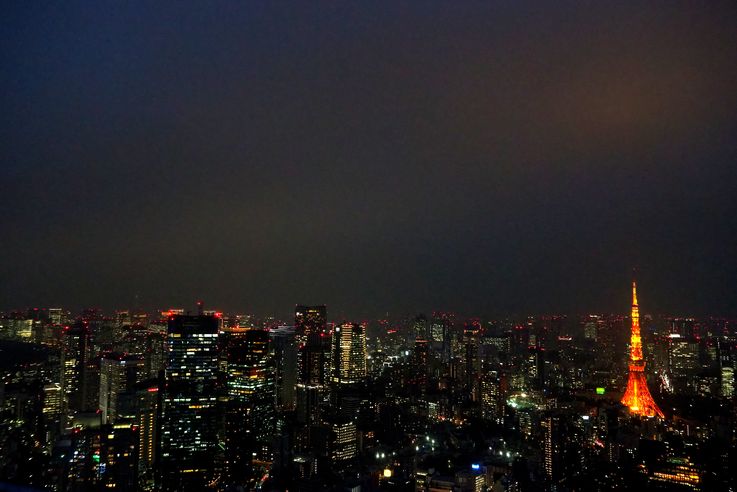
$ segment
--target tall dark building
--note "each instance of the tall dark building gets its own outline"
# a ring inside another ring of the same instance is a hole
[[[441,361],[448,362],[451,356],[451,334],[454,322],[454,318],[453,314],[444,312],[434,312],[430,326],[430,341],[434,349],[438,354]]]
[[[322,408],[328,397],[327,387],[329,380],[330,363],[331,337],[323,333],[310,333],[305,344],[300,351],[300,368],[298,380],[296,387],[296,410],[297,420],[304,425],[319,421]]]
[[[423,314],[418,314],[411,322],[411,336],[417,339],[428,340],[428,322],[427,317]]]
[[[92,349],[90,337],[90,331],[87,323],[81,321],[63,330],[61,366],[61,386],[64,396],[65,408],[72,411],[84,411],[95,410],[89,402],[97,400],[97,394],[92,394],[94,386],[90,380],[92,376],[90,369],[92,363]]]
[[[326,306],[322,305],[318,306],[311,306],[297,305],[295,308],[295,329],[298,340],[302,344],[306,343],[307,337],[314,332],[318,334],[327,332]]]
[[[256,329],[234,329],[226,331],[226,376],[227,398],[225,438],[226,484],[246,486],[250,479],[262,476],[265,470],[258,466],[272,461],[272,441],[274,436],[276,420],[275,409],[276,396],[275,391],[274,370],[269,348],[269,331]]]
[[[136,420],[138,428],[138,452],[137,461],[139,481],[145,490],[150,490],[154,484],[153,469],[157,451],[159,427],[159,417],[161,404],[159,379],[150,379],[137,384],[135,389],[136,399],[136,409],[137,415]]]
[[[100,361],[99,408],[102,414],[103,423],[114,423],[121,417],[135,419],[135,393],[134,388],[135,384],[143,379],[144,373],[144,360],[138,356],[110,353],[102,355]]]
[[[279,410],[294,410],[296,403],[296,397],[295,390],[297,382],[297,345],[294,327],[286,326],[281,326],[269,332],[271,339],[271,350],[274,363],[274,375],[276,390],[276,405]]]
[[[162,490],[203,490],[216,476],[219,425],[218,406],[219,387],[218,378],[218,340],[220,320],[217,316],[203,316],[176,315],[169,318],[168,330],[169,357],[166,371],[161,420],[160,469],[159,479]]]
[[[316,422],[319,418],[320,409],[326,398],[326,385],[329,379],[330,359],[330,337],[327,329],[326,312],[326,306],[304,306],[298,305],[295,309],[295,332],[298,345],[297,359],[298,363],[298,374],[296,392],[296,401],[297,417],[300,423]]]
[[[479,321],[466,324],[463,335],[463,353],[465,368],[466,386],[474,401],[478,400],[479,389],[478,382],[481,367],[480,348],[480,334],[481,330]]]

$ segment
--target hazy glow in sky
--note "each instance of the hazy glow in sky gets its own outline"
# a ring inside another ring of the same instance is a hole
[[[345,4],[204,3],[20,2],[0,18],[0,77],[3,117],[0,121],[0,208],[2,215],[0,306],[50,305],[120,307],[132,304],[136,294],[143,308],[190,304],[199,297],[222,308],[286,314],[295,303],[327,303],[331,312],[354,316],[447,309],[478,315],[554,311],[627,311],[630,267],[639,266],[643,312],[736,313],[737,279],[737,5],[732,1],[695,2],[417,2]]]

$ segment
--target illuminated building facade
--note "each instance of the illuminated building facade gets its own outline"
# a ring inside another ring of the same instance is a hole
[[[99,434],[99,463],[97,470],[99,477],[99,489],[130,490],[136,490],[138,481],[137,464],[136,465],[138,439],[137,433],[138,429],[130,424],[109,424],[101,426]]]
[[[699,470],[689,459],[676,457],[672,457],[654,471],[650,478],[650,483],[655,486],[662,489],[689,490],[698,490],[700,487],[701,478]]]
[[[326,306],[322,305],[318,306],[311,306],[297,305],[295,308],[295,330],[299,346],[304,347],[310,334],[325,334],[327,331]]]
[[[175,315],[169,318],[168,330],[169,357],[165,377],[161,432],[160,484],[163,490],[202,490],[214,477],[216,452],[218,448],[218,339],[220,319],[214,316],[199,316]]]
[[[560,419],[556,416],[548,416],[541,424],[544,431],[543,452],[544,468],[547,480],[553,484],[559,480],[560,472],[560,457],[562,453],[561,449],[560,428]]]
[[[130,393],[143,374],[144,362],[142,358],[134,356],[125,356],[121,354],[105,354],[100,360],[99,408],[102,413],[102,422],[107,423],[113,423],[121,416],[130,414],[131,405],[126,405],[122,398],[124,394],[130,394],[131,399],[135,398]]]
[[[86,411],[89,387],[88,381],[89,373],[87,369],[91,358],[92,347],[90,341],[90,332],[86,323],[80,322],[70,327],[65,328],[63,332],[63,341],[61,363],[61,385],[65,400],[65,407],[74,411]]]
[[[502,389],[502,383],[501,376],[497,370],[488,370],[480,379],[480,396],[482,417],[497,423],[501,423],[504,415],[504,399]]]
[[[47,431],[49,435],[49,441],[61,432],[61,424],[63,420],[63,395],[60,383],[52,383],[43,386],[43,403],[42,412]]]
[[[454,319],[452,313],[440,312],[434,312],[430,325],[430,340],[433,344],[433,348],[439,353],[440,359],[444,362],[449,362],[451,355],[451,332],[453,327]]]
[[[226,474],[228,483],[245,484],[250,478],[254,478],[255,462],[268,462],[272,461],[271,450],[271,440],[274,434],[276,417],[275,412],[275,391],[273,366],[269,352],[269,332],[258,329],[234,329],[225,331],[226,341],[226,381],[227,401],[225,427]]]
[[[365,328],[357,323],[344,323],[335,328],[332,338],[332,382],[338,384],[355,383],[366,377],[367,371],[367,358]]]
[[[357,434],[355,422],[351,421],[344,421],[336,420],[330,423],[331,436],[330,443],[330,457],[333,465],[341,466],[344,463],[357,457]]]
[[[627,387],[621,401],[622,404],[628,407],[633,414],[650,417],[657,416],[663,418],[663,413],[653,399],[648,388],[644,370],[645,364],[643,357],[639,318],[639,311],[636,288],[636,282],[632,283],[632,304],[631,321],[632,325],[630,345],[630,353],[629,376]]]
[[[152,472],[156,455],[158,435],[158,417],[160,406],[160,389],[157,380],[148,380],[138,384],[136,389],[137,407],[137,415],[136,422],[138,429],[138,474],[144,490],[153,485],[153,477]]]

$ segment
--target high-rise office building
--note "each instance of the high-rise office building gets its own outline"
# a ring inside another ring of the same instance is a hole
[[[288,326],[281,326],[276,329],[270,331],[272,358],[274,362],[274,375],[276,395],[276,405],[279,410],[294,410],[296,403],[296,395],[295,391],[297,382],[297,347],[296,336],[294,327]]]
[[[348,384],[357,382],[366,377],[367,369],[366,363],[367,359],[365,330],[363,326],[355,323],[344,323],[335,328],[332,337],[332,375],[331,382],[338,384]]]
[[[107,423],[114,423],[121,417],[135,418],[134,403],[135,398],[134,385],[144,377],[144,361],[141,357],[114,353],[103,354],[100,360],[99,408],[102,413],[102,422]]]
[[[305,426],[302,430],[302,434],[299,439],[303,446],[309,438],[309,426],[320,421],[323,408],[327,404],[328,396],[327,386],[329,381],[331,337],[322,333],[312,333],[308,336],[306,344],[301,351],[301,368],[296,389],[296,415],[298,423]]]
[[[322,305],[318,306],[311,306],[297,305],[295,308],[295,329],[298,341],[301,345],[305,344],[309,335],[314,333],[323,334],[327,332],[326,306]]]
[[[274,370],[269,348],[269,334],[266,330],[233,328],[225,331],[227,405],[226,409],[225,428],[226,483],[236,485],[246,485],[250,479],[263,475],[264,470],[259,470],[259,463],[271,462],[273,458],[271,449],[276,423],[275,408],[276,396],[275,391]]]
[[[99,464],[97,470],[99,477],[99,490],[111,489],[118,490],[136,490],[138,483],[137,451],[138,445],[138,428],[133,424],[109,424],[101,426],[99,436],[99,449],[95,451]]]
[[[545,418],[541,423],[542,429],[544,430],[543,441],[543,463],[546,476],[550,490],[557,490],[557,483],[561,480],[562,470],[562,452],[563,445],[561,437],[561,426],[560,417],[553,415]]]
[[[601,316],[595,315],[588,315],[583,321],[583,325],[584,339],[596,342],[603,323]]]
[[[215,316],[204,316],[175,315],[169,318],[168,327],[169,358],[165,375],[165,383],[161,417],[160,472],[160,485],[163,490],[203,490],[215,477],[219,439],[218,398],[219,394],[218,375],[218,342],[220,319]]]
[[[730,399],[734,397],[735,377],[735,366],[734,353],[735,349],[734,342],[729,343],[722,341],[718,345],[719,359],[720,387],[720,397]]]
[[[480,346],[481,348],[481,329],[479,321],[475,321],[465,326],[463,334],[463,357],[465,368],[465,385],[471,396],[474,401],[478,401],[479,393],[479,375],[481,367]]]
[[[351,460],[357,456],[357,435],[355,422],[351,420],[341,420],[337,418],[330,423],[331,433],[330,450],[332,463],[341,465],[347,461]]]
[[[159,430],[158,427],[161,402],[160,380],[150,379],[136,384],[135,392],[137,400],[136,410],[137,414],[136,420],[138,428],[138,474],[141,484],[146,491],[154,486],[153,470],[156,457]]]
[[[453,314],[444,312],[434,312],[430,324],[430,341],[434,350],[438,353],[441,361],[448,362],[451,356],[451,337],[454,320]]]
[[[64,401],[62,389],[60,383],[52,383],[43,386],[43,403],[42,412],[47,434],[47,442],[53,442],[54,438],[58,436],[62,430],[63,416],[63,401]]]
[[[480,396],[482,417],[496,423],[501,424],[503,419],[505,402],[503,397],[501,376],[498,370],[486,370],[480,379]]]
[[[295,309],[295,333],[298,346],[298,383],[310,385],[323,385],[328,381],[330,342],[326,319],[326,306],[304,306],[298,305]]]
[[[416,339],[420,339],[427,340],[428,336],[428,322],[427,317],[423,314],[419,314],[412,320],[411,325],[411,335]]]
[[[77,322],[73,326],[65,328],[62,334],[61,379],[61,386],[65,400],[65,408],[74,411],[82,411],[91,410],[87,404],[89,397],[90,385],[88,380],[90,375],[88,368],[91,362],[92,351],[89,328],[85,322]]]

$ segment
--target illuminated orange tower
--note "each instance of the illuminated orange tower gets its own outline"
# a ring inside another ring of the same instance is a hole
[[[621,403],[629,408],[632,413],[642,416],[652,417],[656,415],[663,418],[663,414],[653,399],[649,391],[644,371],[645,367],[642,351],[642,344],[640,332],[639,311],[636,289],[636,284],[633,280],[632,289],[632,309],[631,314],[632,326],[630,348],[629,378],[626,390],[622,398]]]

